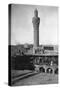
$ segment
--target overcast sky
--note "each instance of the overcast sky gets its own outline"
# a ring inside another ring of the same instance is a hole
[[[34,29],[33,31],[32,17],[34,16],[34,11],[36,7],[38,10],[38,15],[40,18],[39,34],[39,44],[58,44],[58,9],[57,7],[43,6],[29,5],[22,5],[14,4],[13,6],[12,4],[12,8],[11,23],[11,43],[12,45],[21,44],[30,43],[28,44],[33,44],[33,38],[34,32],[33,34]]]

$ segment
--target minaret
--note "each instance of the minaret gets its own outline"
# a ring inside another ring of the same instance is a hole
[[[33,16],[32,20],[34,31],[34,44],[33,49],[33,53],[35,53],[35,51],[39,46],[39,28],[40,18],[38,16],[38,10],[36,8],[34,11],[34,18]]]

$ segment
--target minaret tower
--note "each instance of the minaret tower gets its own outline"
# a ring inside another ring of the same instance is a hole
[[[39,46],[39,28],[40,18],[38,16],[38,10],[36,8],[34,11],[34,17],[32,19],[33,26],[34,32],[34,41],[33,52],[35,55],[36,51],[36,50]]]

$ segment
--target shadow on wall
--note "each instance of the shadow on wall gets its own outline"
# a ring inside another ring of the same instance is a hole
[[[17,57],[12,57],[11,60],[11,69],[20,70],[34,70],[34,66],[32,62],[31,64],[31,60],[30,57],[22,56],[15,56]]]

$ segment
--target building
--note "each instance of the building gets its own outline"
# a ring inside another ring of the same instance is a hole
[[[34,17],[32,19],[33,26],[34,32],[34,40],[33,53],[35,54],[36,49],[39,47],[39,30],[40,18],[38,16],[38,10],[36,8],[34,11]]]

